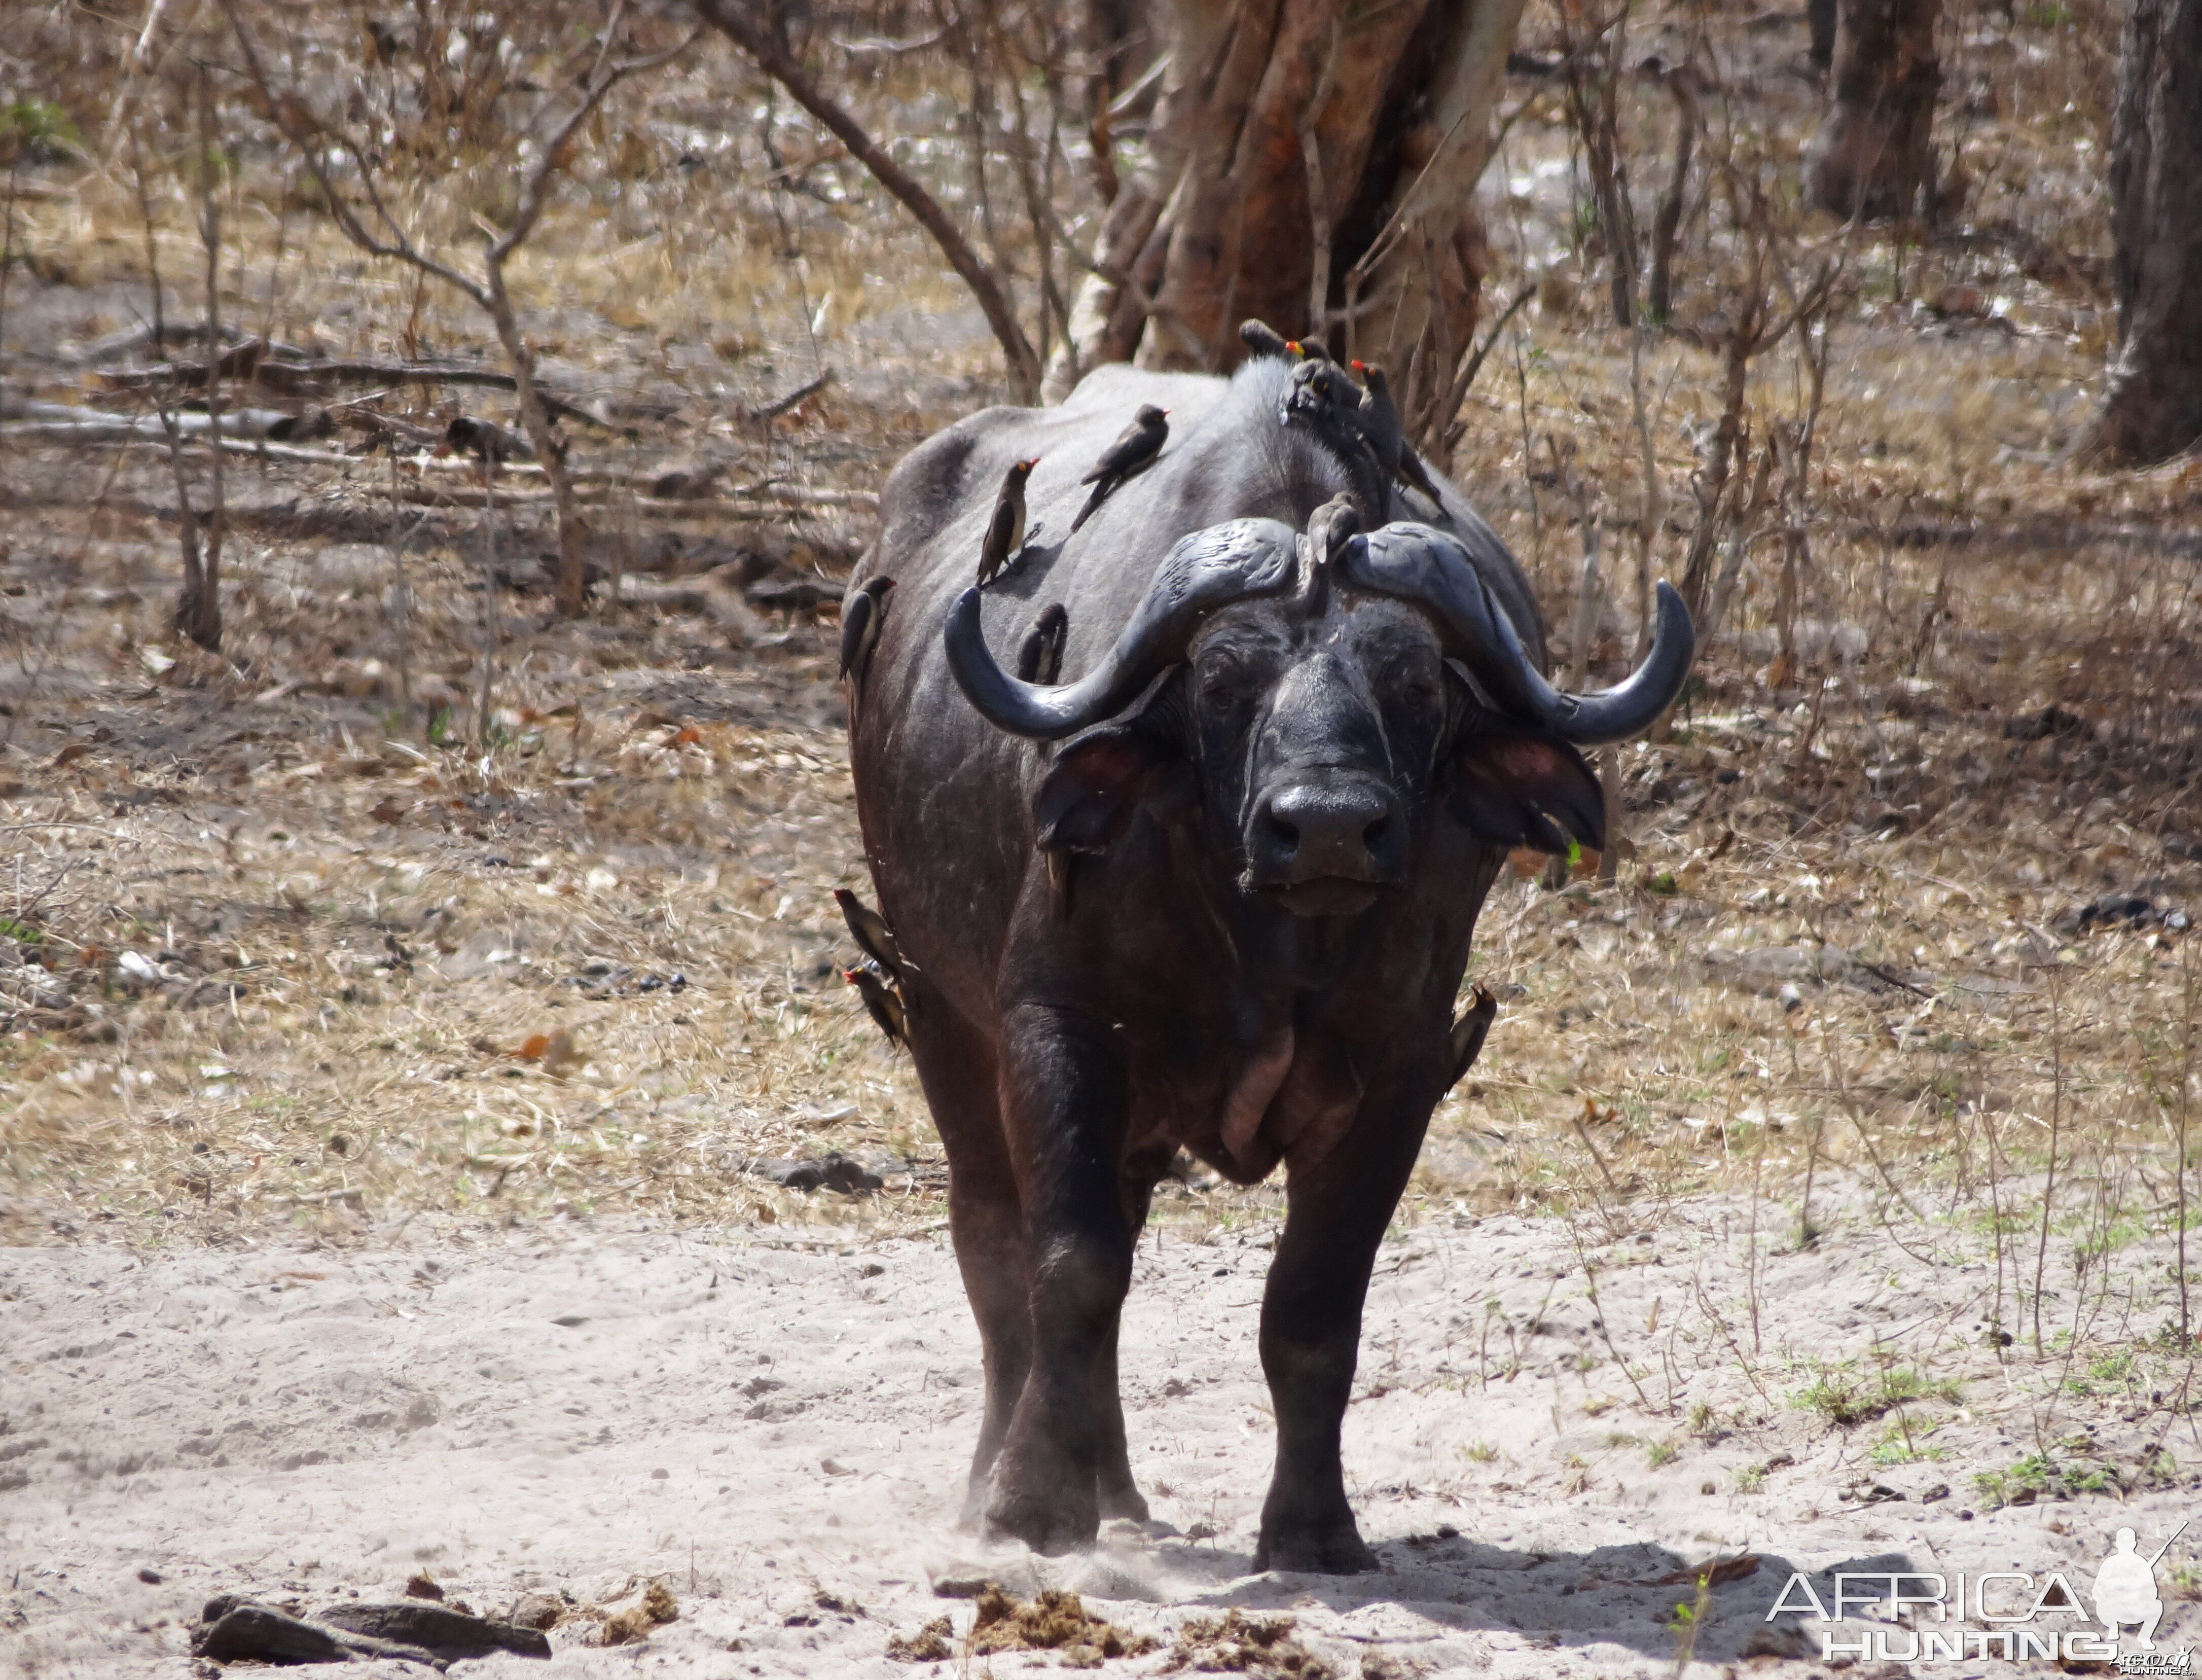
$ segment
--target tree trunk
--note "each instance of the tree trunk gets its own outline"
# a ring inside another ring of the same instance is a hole
[[[2133,0],[2124,28],[2109,177],[2113,208],[2113,286],[2118,305],[2119,350],[2100,408],[2074,446],[2075,457],[2095,465],[2146,464],[2178,454],[2202,439],[2202,0]]]
[[[1412,0],[1361,9],[1340,0],[1186,0],[1150,15],[1169,19],[1169,65],[1143,151],[1110,209],[1092,275],[1074,303],[1069,333],[1076,355],[1058,354],[1049,374],[1049,395],[1060,398],[1080,368],[1123,359],[1156,368],[1229,369],[1245,354],[1234,328],[1245,316],[1386,366],[1410,434],[1423,441],[1451,418],[1440,411],[1473,334],[1486,256],[1472,196],[1489,150],[1491,120],[1523,0]],[[1322,319],[1310,309],[1319,252],[1328,254]]]
[[[1812,203],[1840,216],[1877,220],[1907,216],[1932,199],[1931,127],[1941,78],[1934,38],[1941,0],[1841,0],[1834,54],[1834,100],[1807,153],[1805,185]]]

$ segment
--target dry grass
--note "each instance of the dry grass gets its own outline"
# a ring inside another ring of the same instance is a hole
[[[635,1214],[694,1224],[907,1229],[942,1217],[939,1156],[907,1061],[888,1055],[831,966],[847,950],[828,892],[862,881],[826,626],[798,615],[740,648],[706,621],[651,610],[568,626],[514,592],[492,744],[423,744],[421,716],[464,693],[477,630],[467,526],[413,554],[415,716],[394,711],[386,559],[370,546],[247,533],[224,661],[179,651],[164,632],[173,540],[131,502],[158,481],[150,460],[9,455],[20,501],[0,572],[9,616],[0,906],[50,967],[0,972],[15,1026],[0,1046],[0,1231],[11,1241],[348,1240],[418,1209],[494,1222]],[[1918,251],[1860,240],[1837,311],[1793,666],[1774,658],[1772,544],[1763,545],[1672,739],[1623,754],[1629,857],[1613,886],[1504,881],[1487,908],[1471,974],[1502,990],[1502,1017],[1475,1076],[1441,1106],[1403,1220],[1546,1209],[1602,1249],[1686,1195],[1730,1194],[1769,1245],[1796,1246],[1830,1218],[1871,1223],[1911,1249],[1985,1270],[1983,1320],[2032,1348],[2126,1346],[2161,1327],[2134,1319],[2120,1250],[2176,1221],[2201,974],[2180,928],[2060,922],[2108,889],[2201,910],[2193,464],[2105,478],[2055,464],[2099,380],[2105,327],[2098,264],[2028,261],[2002,236]],[[844,164],[805,172],[818,194],[772,192],[751,134],[762,92],[714,50],[673,77],[615,97],[610,157],[586,161],[517,274],[555,379],[636,402],[632,442],[586,435],[575,453],[616,468],[722,456],[734,475],[865,491],[914,439],[986,398],[994,353],[924,245]],[[1587,286],[1573,307],[1527,318],[1519,384],[1496,358],[1471,399],[1459,469],[1564,622],[1577,537],[1536,479],[1553,436],[1627,516],[1635,469],[1627,351]],[[2056,14],[1954,43],[1952,110],[1980,226],[2014,227],[2034,253],[2100,251],[2099,177],[2063,107],[2100,87],[2107,24]],[[346,353],[454,352],[485,343],[486,324],[346,248],[255,154],[232,177],[236,320]],[[79,381],[25,351],[125,324],[144,294],[134,196],[122,171],[62,165],[15,213],[36,280],[10,279],[9,375],[65,399]],[[1492,217],[1502,266],[1540,267],[1577,245],[1557,105],[1532,88],[1499,166],[1521,190]],[[1646,363],[1666,507],[1681,510],[1717,386],[1715,355],[1671,337]],[[1739,111],[1791,157],[1812,103],[1727,19]],[[863,90],[957,194],[945,98],[906,66]],[[886,1193],[851,1201],[770,1188],[748,1163],[833,1149],[886,1170]],[[382,469],[250,468],[246,485],[325,509],[374,508]],[[1210,1229],[1273,1218],[1278,1191],[1166,1185],[1160,1217]],[[833,575],[864,538],[860,519],[836,515],[788,531],[730,533]],[[1763,431],[1800,413],[1802,374],[1788,345],[1755,365],[1753,408]],[[733,414],[827,366],[840,382],[796,416],[762,427]],[[161,207],[163,266],[191,270],[190,206],[172,170]],[[1683,314],[1717,315],[1717,262],[1682,267]],[[730,534],[651,512],[688,552]],[[1634,625],[1615,612],[1596,651],[1610,675]],[[782,153],[815,156],[818,137],[782,109]],[[1663,108],[1646,94],[1633,121],[1656,147]],[[574,1061],[516,1052],[562,1029]]]

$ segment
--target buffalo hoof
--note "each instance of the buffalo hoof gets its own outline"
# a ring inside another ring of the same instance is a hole
[[[1035,1552],[1050,1555],[1092,1547],[1098,1536],[1100,1513],[1095,1480],[1090,1468],[1082,1476],[1069,1464],[1021,1468],[1006,1454],[996,1468],[984,1512],[984,1535],[989,1540],[1011,1538],[1021,1541]]]
[[[1253,1559],[1253,1570],[1303,1573],[1348,1574],[1369,1571],[1380,1566],[1375,1555],[1361,1538],[1350,1518],[1343,1524],[1322,1529],[1263,1531]]]
[[[1099,1514],[1103,1519],[1127,1519],[1144,1524],[1151,1519],[1147,1502],[1132,1483],[1127,1480],[1120,1486],[1113,1488],[1104,1485],[1100,1489]]]

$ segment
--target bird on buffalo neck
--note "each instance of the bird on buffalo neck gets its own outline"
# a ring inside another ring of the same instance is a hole
[[[876,643],[887,610],[887,594],[898,586],[892,577],[879,577],[868,580],[844,608],[839,648],[839,676],[853,680],[860,689],[863,674]]]
[[[1168,437],[1167,410],[1148,404],[1139,409],[1133,420],[1079,482],[1096,486],[1069,528],[1072,532],[1077,531],[1098,507],[1125,480],[1142,470],[1159,455]]]
[[[1039,457],[1014,462],[1005,475],[981,549],[977,580],[982,586],[991,581],[1022,548],[1027,529],[1026,483]]]
[[[1436,486],[1407,439],[1382,365],[1355,361],[1350,364],[1366,386],[1361,410],[1363,430],[1387,474],[1394,474],[1440,506],[1443,506]]]

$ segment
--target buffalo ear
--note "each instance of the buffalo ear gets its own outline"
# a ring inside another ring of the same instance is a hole
[[[1100,852],[1121,836],[1140,804],[1169,788],[1183,765],[1182,753],[1176,741],[1143,716],[1109,724],[1084,734],[1061,749],[1033,801],[1039,844],[1046,852]]]
[[[1505,848],[1527,847],[1551,853],[1566,854],[1571,840],[1586,847],[1602,850],[1604,843],[1604,799],[1598,781],[1581,753],[1566,743],[1544,735],[1474,729],[1462,740],[1454,755],[1454,781],[1447,800],[1449,811],[1486,844]]]

